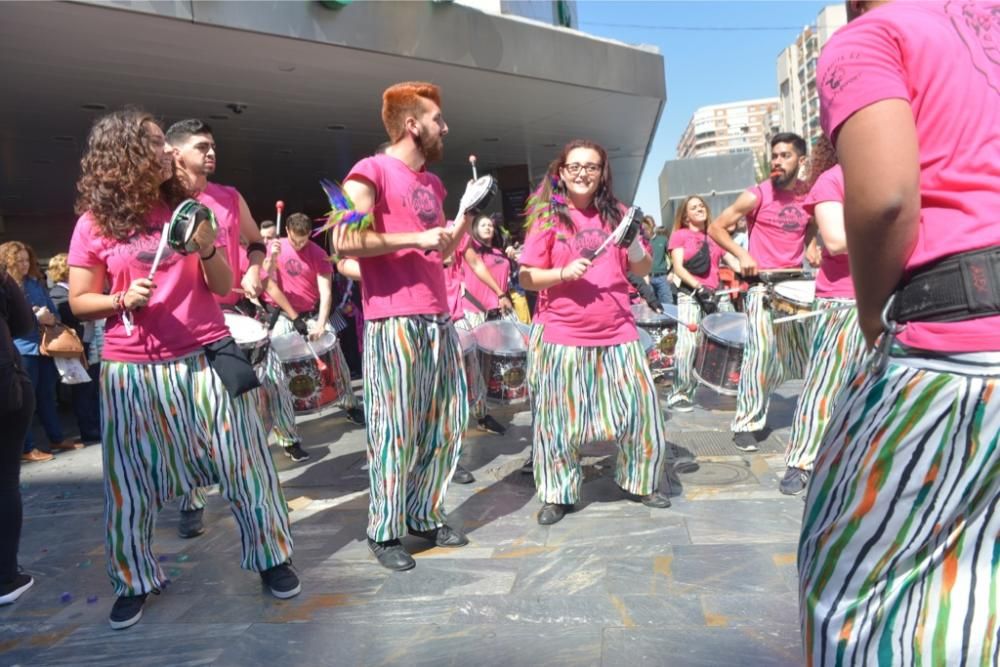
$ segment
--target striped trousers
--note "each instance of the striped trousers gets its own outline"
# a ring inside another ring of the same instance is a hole
[[[748,334],[743,357],[737,395],[737,407],[731,426],[732,432],[749,432],[761,430],[765,426],[771,393],[786,380],[803,377],[807,363],[812,329],[808,319],[774,325],[772,312],[765,302],[768,289],[760,284],[749,289],[746,300],[746,310],[748,318]]]
[[[664,423],[652,377],[644,351],[638,341],[615,345],[596,347],[567,346],[542,342],[532,364],[535,383],[533,457],[535,479],[539,499],[546,503],[575,504],[579,499],[582,481],[579,450],[586,443],[615,440],[619,445],[615,480],[620,487],[633,494],[646,495],[656,490],[666,444]]]
[[[675,377],[668,403],[682,399],[693,401],[694,394],[697,386],[693,371],[696,353],[700,338],[700,331],[691,332],[686,325],[691,324],[700,325],[702,317],[702,311],[696,300],[688,294],[679,291],[677,295],[678,316],[683,324],[677,323],[677,339],[674,356]]]
[[[906,356],[898,346],[884,373],[875,376],[865,368],[843,391],[822,444],[807,495],[798,559],[801,621],[808,665],[1000,665],[998,614],[1000,607],[1000,400],[1000,352],[931,357]]]
[[[370,496],[368,536],[378,542],[401,538],[409,527],[424,532],[445,524],[444,497],[458,461],[463,432],[468,420],[468,395],[461,348],[453,325],[445,317],[411,316],[367,321],[365,327],[364,357]]]
[[[486,385],[479,361],[477,349],[467,356],[463,354],[465,368],[470,416],[478,420],[486,416],[487,412],[486,397]],[[470,331],[475,327],[465,318],[455,321],[455,327]]]
[[[357,397],[353,394],[350,371],[338,339],[331,353],[337,386],[338,399],[333,404],[345,410],[359,407]],[[271,335],[275,336],[295,332],[292,322],[282,313],[278,318]],[[336,336],[336,331],[328,321],[325,326],[325,330]],[[309,320],[310,325],[316,320]]]
[[[811,471],[823,436],[842,388],[850,382],[861,369],[866,352],[866,343],[857,322],[857,310],[853,308],[837,310],[813,318],[814,333],[811,348],[811,354],[792,424],[791,436],[785,455],[786,466]],[[822,310],[855,304],[852,299],[817,298],[813,309]]]
[[[286,447],[299,441],[292,398],[288,388],[288,381],[279,358],[273,349],[269,349],[264,362],[255,367],[255,372],[262,385],[251,392],[256,399],[256,409],[264,424],[265,433],[273,433],[279,446]],[[180,502],[180,511],[188,511],[202,509],[207,505],[206,489],[198,487],[183,495]]]
[[[221,495],[229,501],[240,532],[243,568],[259,572],[287,561],[293,549],[286,503],[267,447],[265,434],[256,410],[256,398],[249,392],[235,399],[229,396],[217,374],[210,367],[201,352],[181,359],[159,363],[102,362],[101,374],[103,462],[106,505],[108,572],[117,595],[135,595],[161,588],[166,579],[151,548],[156,514],[164,502],[199,487],[219,483]]]

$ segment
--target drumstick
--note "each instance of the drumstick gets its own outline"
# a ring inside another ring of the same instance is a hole
[[[674,316],[666,312],[661,312],[661,314],[677,323],[685,326],[689,331],[693,333],[698,331],[698,325],[694,323],[682,321],[678,316]]]
[[[278,200],[275,205],[276,207],[276,234],[280,239],[281,233],[281,222],[284,205],[283,200]]]
[[[161,236],[148,277],[148,280],[152,281],[164,254],[169,237],[170,227],[169,220],[164,226]],[[121,318],[127,335],[132,335],[133,325],[132,318],[129,311],[124,311]]]
[[[310,341],[306,340],[305,343],[308,349],[314,358],[317,364],[317,368],[322,372],[325,372],[327,370],[327,366],[318,355]]]
[[[855,308],[854,304],[836,306],[829,308],[821,309],[799,314],[787,316],[775,319],[771,323],[777,324],[805,319],[822,315],[826,313]]]
[[[468,157],[471,166],[473,177],[473,181],[478,180],[477,171],[477,159],[475,155],[471,155]]]

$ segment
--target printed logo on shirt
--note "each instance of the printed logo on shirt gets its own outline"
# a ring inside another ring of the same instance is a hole
[[[975,68],[983,74],[989,86],[1000,95],[1000,3],[989,3],[978,0],[966,0],[962,2],[948,2],[945,9],[951,18],[953,26],[968,49]]]
[[[284,270],[288,276],[295,277],[302,275],[305,271],[305,268],[302,262],[296,258],[289,258],[284,264]]]
[[[576,234],[574,241],[574,247],[581,257],[588,259],[592,259],[597,250],[609,235],[604,229],[593,228],[581,231]]]
[[[859,58],[859,53],[852,53],[840,57],[829,66],[825,74],[821,85],[828,91],[828,95],[830,100],[834,99],[851,84],[859,78],[860,74],[849,69],[852,65],[849,61],[855,60]]]
[[[807,221],[806,215],[800,207],[791,205],[786,205],[778,212],[778,224],[784,231],[791,232],[799,232],[803,228]]]
[[[442,205],[437,196],[431,188],[419,183],[413,183],[407,195],[406,200],[407,204],[424,226],[426,228],[439,227],[442,215]]]
[[[155,259],[160,239],[159,235],[153,236],[145,235],[133,237],[124,243],[115,243],[109,250],[109,255],[124,257],[134,261],[145,269],[151,268]],[[160,271],[171,266],[181,259],[181,255],[168,246],[164,250],[157,270]]]

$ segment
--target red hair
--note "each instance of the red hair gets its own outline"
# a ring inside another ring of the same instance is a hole
[[[400,141],[405,135],[405,122],[407,117],[421,115],[424,111],[421,98],[429,99],[440,107],[440,88],[432,83],[424,82],[402,82],[389,87],[383,92],[382,120],[388,135],[392,143]]]

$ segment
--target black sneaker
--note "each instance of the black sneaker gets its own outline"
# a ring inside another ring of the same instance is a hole
[[[524,474],[533,474],[533,457],[534,456],[530,455],[525,461],[520,468],[520,472]]]
[[[416,564],[411,555],[407,552],[398,539],[381,542],[368,538],[368,544],[369,548],[382,566],[395,571],[404,571],[414,568]]]
[[[758,451],[756,432],[740,432],[734,434],[733,441],[736,448],[744,452],[753,452]]]
[[[12,581],[6,584],[0,584],[0,606],[12,604],[26,591],[33,585],[33,578],[29,575],[22,573],[18,573]]]
[[[300,442],[296,441],[290,445],[283,448],[285,455],[295,462],[303,462],[309,460],[310,456],[301,446]]]
[[[681,413],[688,413],[693,411],[694,405],[692,401],[682,396],[678,396],[668,401],[668,406],[670,410]]]
[[[138,622],[142,616],[142,609],[148,594],[142,594],[133,596],[119,596],[116,601],[109,616],[109,621],[112,629],[118,630],[130,627]]]
[[[287,599],[298,595],[301,591],[301,585],[299,579],[291,567],[289,563],[286,562],[263,571],[259,573],[263,583],[267,586],[274,597],[281,599]]]
[[[359,407],[355,408],[350,408],[346,410],[346,416],[348,421],[359,426],[366,426],[366,417],[363,409]]]
[[[799,468],[788,467],[779,485],[779,489],[782,494],[793,496],[798,494],[805,490],[810,476],[810,472]]]
[[[458,484],[468,484],[473,483],[475,479],[472,473],[459,464],[456,468],[451,481]]]
[[[437,546],[450,548],[466,546],[469,542],[468,539],[464,533],[445,524],[429,531],[421,531],[410,528],[408,529],[410,534],[432,542]]]
[[[478,420],[478,428],[483,431],[495,434],[502,435],[506,434],[506,429],[490,415],[487,415]]]
[[[196,537],[204,533],[203,515],[204,509],[200,509],[190,510],[189,511],[181,510],[180,515],[180,521],[178,525],[178,534],[181,538],[188,539]]]

